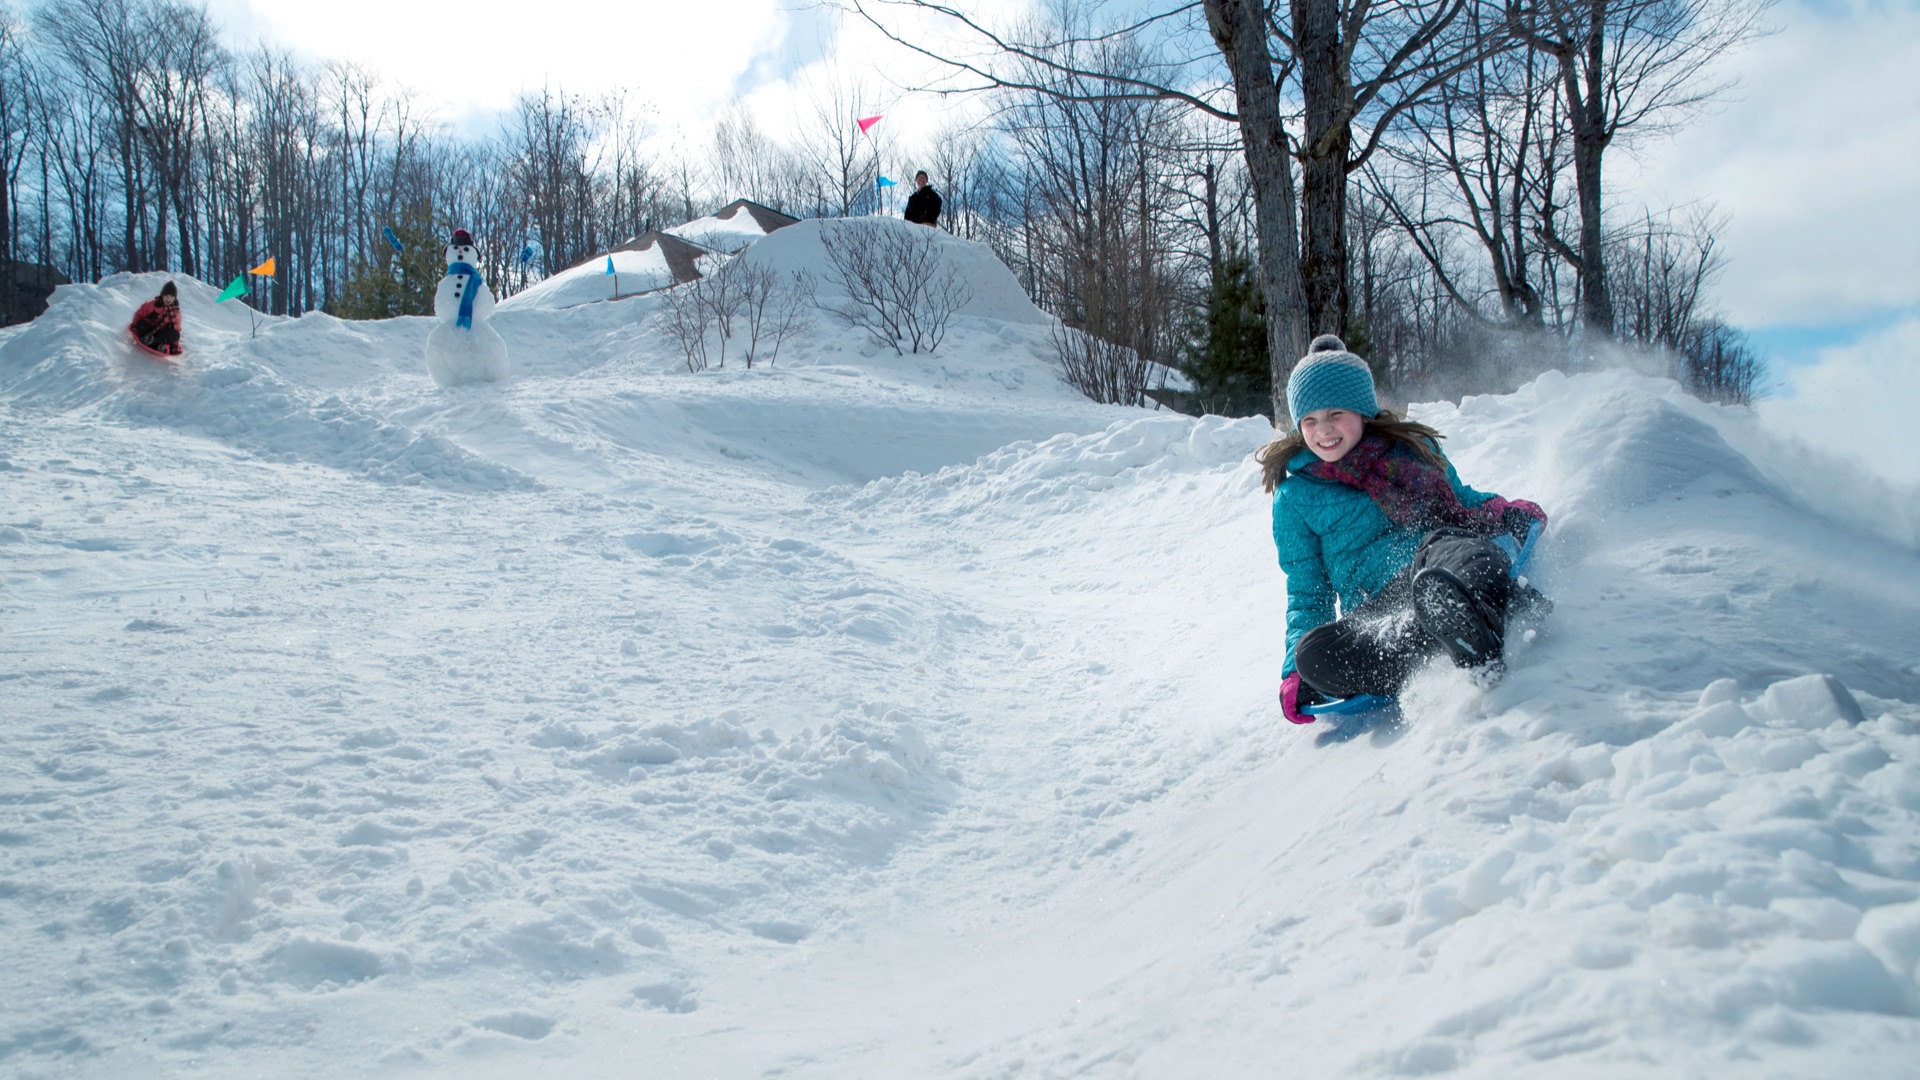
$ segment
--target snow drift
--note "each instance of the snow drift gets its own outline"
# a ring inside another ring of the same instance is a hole
[[[1045,323],[979,267],[974,308],[935,357],[900,359],[824,319],[771,369],[688,374],[645,326],[649,301],[497,314],[516,361],[508,382],[436,391],[418,367],[429,321],[250,320],[184,283],[189,361],[175,371],[136,357],[118,329],[151,276],[62,289],[47,317],[0,333],[0,549],[6,561],[0,780],[0,920],[11,940],[0,1062],[18,1075],[612,1072],[641,1055],[663,1076],[1905,1075],[1920,1037],[1920,554],[1872,481],[1655,379],[1546,375],[1514,394],[1418,407],[1472,484],[1544,503],[1556,520],[1534,575],[1559,607],[1503,685],[1481,696],[1444,667],[1422,673],[1408,693],[1409,724],[1342,742],[1280,722],[1273,696],[1285,599],[1251,453],[1266,425],[1094,407],[1061,388],[1045,363]],[[787,268],[815,258],[799,225],[748,249]]]

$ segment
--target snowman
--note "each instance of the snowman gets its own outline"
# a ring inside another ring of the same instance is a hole
[[[426,341],[426,361],[429,374],[439,387],[502,380],[508,371],[506,343],[488,322],[497,303],[476,267],[477,253],[469,233],[464,229],[456,229],[445,252],[447,271],[435,290],[434,311],[437,322]]]

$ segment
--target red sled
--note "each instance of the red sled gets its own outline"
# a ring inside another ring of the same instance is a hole
[[[138,348],[153,357],[167,363],[177,363],[185,351],[176,343],[171,346],[173,352],[168,352],[150,345],[143,341],[129,328],[128,332],[134,343]]]

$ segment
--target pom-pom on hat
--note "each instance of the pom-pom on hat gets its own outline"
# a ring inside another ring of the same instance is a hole
[[[1288,380],[1286,392],[1288,410],[1296,427],[1301,417],[1318,410],[1332,408],[1348,410],[1370,419],[1379,412],[1371,370],[1364,359],[1346,350],[1344,342],[1337,336],[1329,334],[1316,337],[1311,344],[1308,354],[1297,363]]]

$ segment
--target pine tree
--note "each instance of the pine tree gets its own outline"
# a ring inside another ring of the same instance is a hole
[[[405,250],[373,262],[363,262],[342,289],[335,313],[343,319],[381,319],[407,315],[431,315],[436,288],[445,270],[443,259],[447,230],[435,228],[429,213],[422,210],[410,213],[394,227]]]
[[[1247,253],[1231,246],[1213,271],[1207,306],[1194,314],[1189,327],[1189,341],[1181,369],[1193,387],[1192,402],[1199,412],[1230,416],[1271,415],[1271,379],[1264,303],[1253,260]]]

